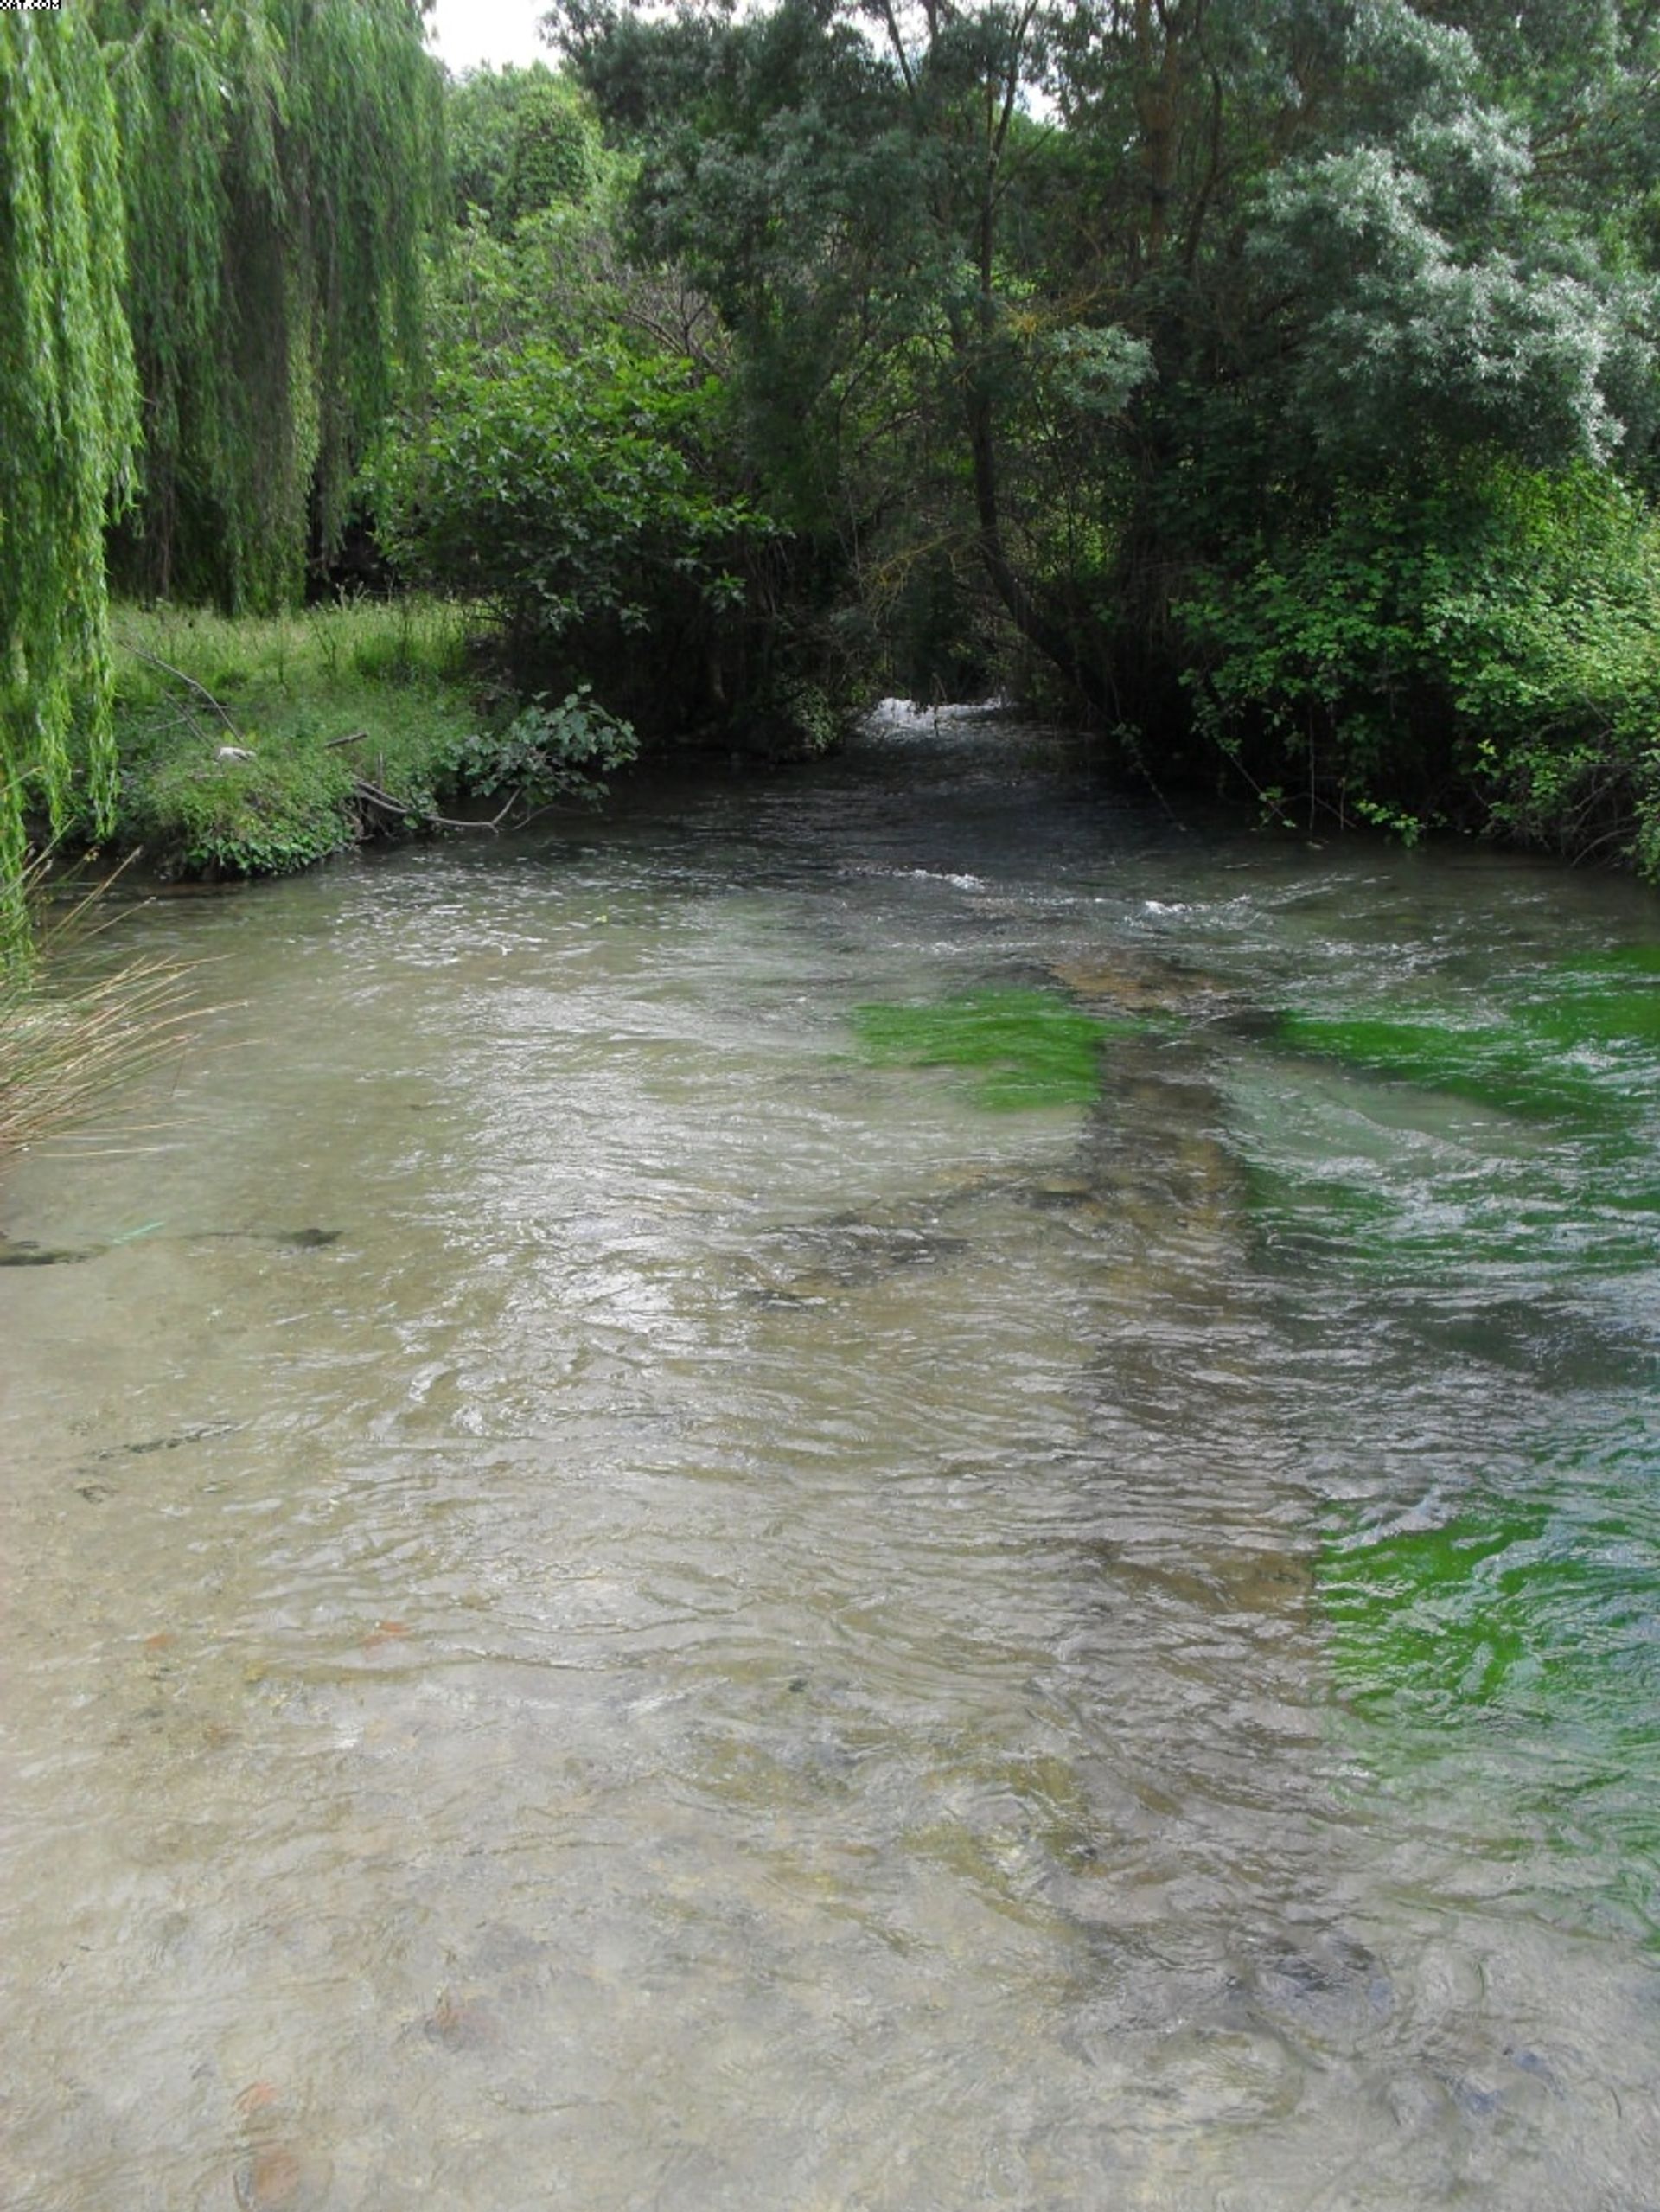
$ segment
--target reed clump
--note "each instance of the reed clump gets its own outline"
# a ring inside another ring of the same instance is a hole
[[[124,962],[111,959],[106,932],[119,916],[107,906],[108,880],[48,905],[46,892],[47,862],[36,860],[26,873],[22,891],[38,921],[31,947],[0,962],[0,1160],[46,1139],[84,1135],[94,1125],[108,1129],[112,1113],[141,1078],[176,1062],[194,1038],[201,1013],[196,992],[196,963],[145,954]]]

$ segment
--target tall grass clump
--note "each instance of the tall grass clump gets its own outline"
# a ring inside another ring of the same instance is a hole
[[[84,1134],[90,1124],[105,1122],[120,1097],[141,1077],[176,1060],[191,1041],[200,1013],[194,987],[195,965],[160,955],[111,962],[105,936],[112,917],[104,907],[107,882],[84,892],[53,910],[45,893],[47,862],[36,860],[8,891],[39,918],[30,955],[0,962],[0,1160],[44,1139]]]

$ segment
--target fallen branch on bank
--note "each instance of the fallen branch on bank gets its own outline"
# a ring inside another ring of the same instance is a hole
[[[360,806],[388,819],[421,828],[498,834],[522,796],[516,789],[495,816],[476,821],[450,817],[437,813],[412,800],[399,797],[367,778],[354,778],[353,793]]]
[[[497,815],[481,821],[471,821],[442,815],[414,801],[402,798],[370,779],[360,777],[354,779],[353,792],[359,807],[378,815],[425,829],[439,829],[497,834],[520,799],[520,794],[516,789]],[[361,728],[326,742],[325,750],[339,750],[366,739],[370,732]]]

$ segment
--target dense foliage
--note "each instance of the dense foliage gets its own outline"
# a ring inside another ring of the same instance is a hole
[[[599,0],[565,0],[556,23],[568,58],[639,166],[629,233],[635,254],[681,269],[718,314],[739,439],[769,512],[817,545],[882,627],[893,675],[918,694],[1011,680],[1095,712],[1159,775],[1240,771],[1262,791],[1412,826],[1436,813],[1580,848],[1660,841],[1644,713],[1657,681],[1657,549],[1644,506],[1653,478],[1660,132],[1649,89],[1660,54],[1660,12],[1643,1],[1098,0],[1090,6],[789,0],[758,14],[687,3],[668,16]]]
[[[529,68],[476,72],[451,85],[444,107],[452,214],[463,225],[493,220],[501,224],[557,204],[581,202],[594,190],[601,176],[603,158],[597,119],[591,105],[571,82],[539,63]]]
[[[130,461],[137,425],[131,354],[118,293],[123,269],[121,202],[115,119],[96,44],[84,22],[0,14],[0,965],[12,958],[24,940],[25,807],[32,798],[57,822],[65,809],[71,726],[80,719],[94,774],[93,821],[107,816],[110,765],[110,678],[105,629],[104,524]]]
[[[437,71],[423,50],[419,0],[220,0],[184,8],[173,0],[91,0],[119,114],[131,260],[124,296],[145,399],[141,497],[112,547],[117,581],[139,594],[213,598],[227,608],[272,608],[292,600],[300,590],[309,541],[327,548],[339,533],[353,472],[418,345],[422,242],[441,186]]]
[[[711,307],[685,271],[631,256],[621,234],[628,164],[600,158],[591,108],[570,85],[532,71],[465,81],[451,97],[463,120],[471,180],[463,222],[433,279],[431,379],[393,425],[374,470],[374,499],[384,541],[406,577],[468,599],[486,617],[502,662],[521,689],[565,692],[582,683],[648,739],[736,744],[776,751],[810,751],[832,738],[859,668],[854,624],[816,568],[814,546],[772,511],[783,487],[766,481],[743,420],[731,350]],[[523,204],[527,143],[552,174],[545,125],[574,117],[581,126],[565,144],[583,156],[559,183]]]
[[[1223,559],[1193,572],[1192,595],[1179,609],[1199,727],[1250,776],[1269,777],[1259,795],[1276,814],[1325,808],[1418,835],[1423,819],[1483,822],[1522,841],[1579,857],[1627,846],[1647,873],[1660,872],[1660,529],[1636,495],[1587,466],[1550,474],[1471,458],[1427,484],[1342,483],[1314,529],[1229,544]],[[1379,795],[1408,793],[1415,814]]]

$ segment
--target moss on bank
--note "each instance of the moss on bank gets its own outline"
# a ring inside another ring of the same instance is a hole
[[[115,610],[118,795],[113,843],[118,850],[142,846],[150,864],[171,875],[209,877],[289,873],[358,842],[366,833],[354,791],[360,777],[409,802],[412,817],[431,811],[456,789],[464,746],[480,728],[480,708],[468,681],[466,637],[460,611],[434,601],[358,602],[271,617],[227,619],[201,609]],[[373,826],[381,833],[396,819],[381,814]]]

